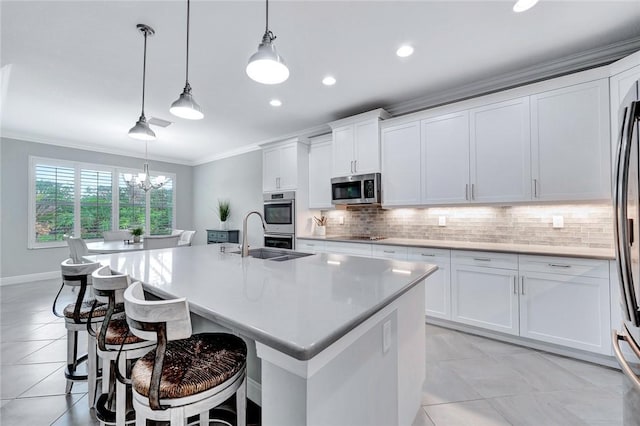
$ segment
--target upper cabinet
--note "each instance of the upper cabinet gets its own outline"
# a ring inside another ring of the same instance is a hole
[[[263,147],[263,191],[268,192],[286,190],[295,190],[301,184],[299,174],[301,170],[306,170],[306,164],[301,169],[300,158],[306,159],[307,151],[305,146],[296,137],[296,139]]]
[[[372,111],[329,123],[332,129],[333,141],[333,177],[357,174],[375,173],[380,171],[380,131],[379,124],[380,120],[388,118],[389,114],[382,109]]]
[[[470,127],[470,181],[469,200],[477,202],[509,202],[531,200],[529,109],[529,97],[523,97],[472,109],[469,113]]]
[[[388,206],[399,205],[416,205],[421,203],[421,150],[420,121],[389,127],[382,130],[382,197],[384,204]]]
[[[533,183],[533,199],[544,201],[550,200],[559,201],[595,199],[606,199],[610,197],[610,152],[609,129],[609,91],[607,79],[601,79],[537,94],[531,96],[532,173]]]
[[[331,185],[330,181],[332,174],[332,139],[331,134],[320,136],[310,139],[309,154],[309,208],[314,209],[323,209],[332,208],[331,197]]]

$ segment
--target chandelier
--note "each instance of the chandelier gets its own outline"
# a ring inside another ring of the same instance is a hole
[[[152,189],[157,189],[162,187],[167,182],[167,178],[163,175],[156,177],[155,182],[151,180],[149,171],[148,158],[148,144],[145,140],[145,160],[142,172],[135,175],[128,173],[123,173],[123,177],[128,186],[133,188],[138,187],[146,192]]]

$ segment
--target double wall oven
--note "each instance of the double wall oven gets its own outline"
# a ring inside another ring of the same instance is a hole
[[[285,191],[287,192],[267,193],[263,194],[264,206],[264,219],[265,223],[264,246],[278,248],[291,249],[295,248],[295,191]]]

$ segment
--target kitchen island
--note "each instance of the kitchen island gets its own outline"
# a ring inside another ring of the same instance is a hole
[[[208,323],[226,328],[255,344],[262,372],[255,380],[261,383],[262,425],[409,425],[419,409],[425,371],[424,306],[424,279],[437,269],[435,265],[330,254],[319,254],[280,262],[220,252],[217,247],[209,245],[91,256],[87,257],[142,282],[146,291],[160,298],[187,297],[193,315],[203,319],[193,326],[195,331],[204,331]]]

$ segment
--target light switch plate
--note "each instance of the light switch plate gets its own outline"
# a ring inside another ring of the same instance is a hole
[[[339,216],[339,225],[344,225],[344,216]]]
[[[562,228],[564,227],[564,223],[563,216],[557,215],[559,216],[554,215],[553,218],[553,228]]]
[[[446,216],[439,216],[438,221],[438,226],[442,226],[442,227],[446,226]]]

